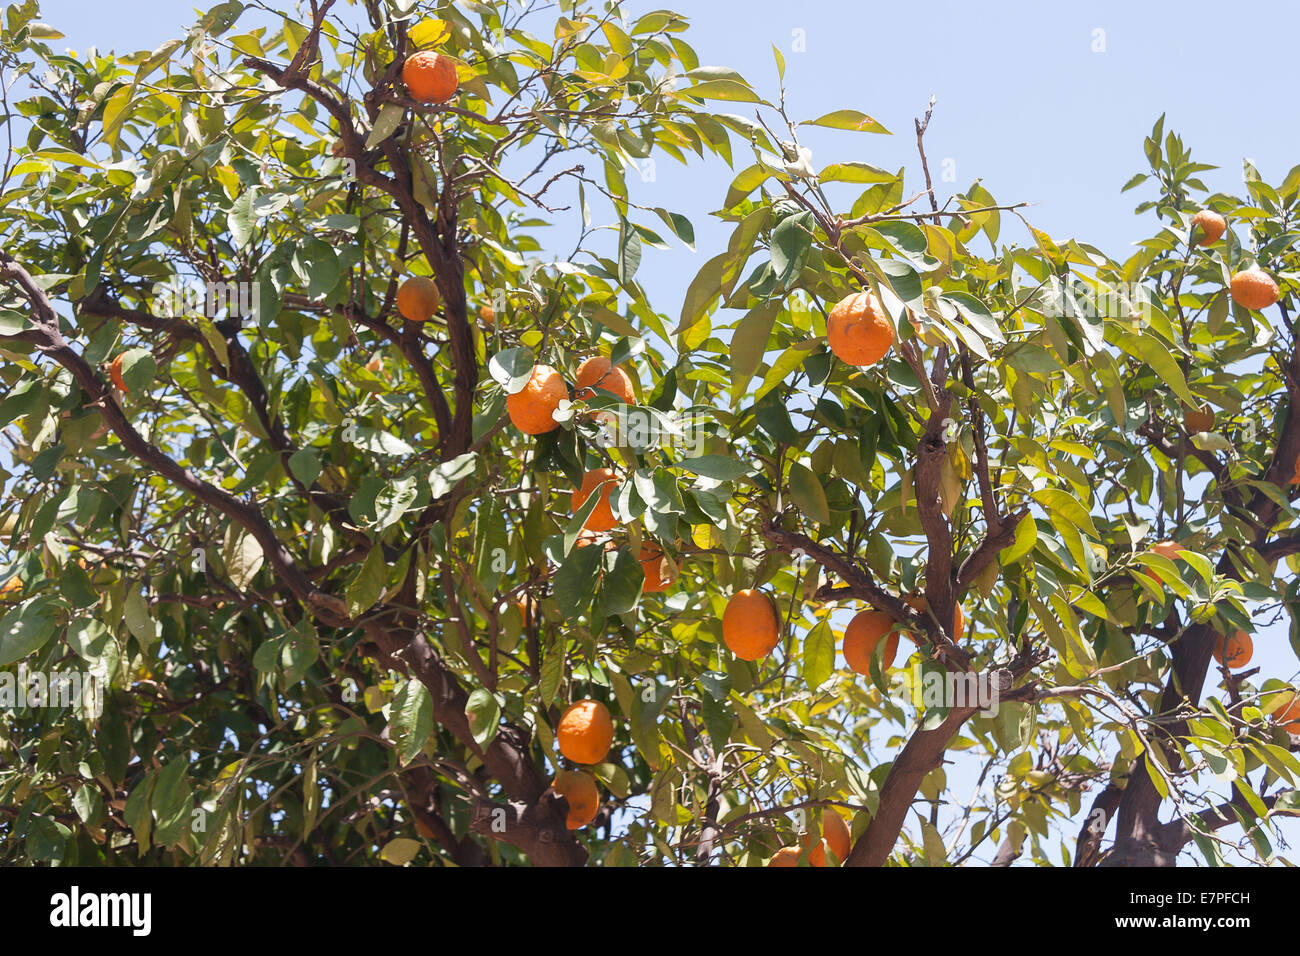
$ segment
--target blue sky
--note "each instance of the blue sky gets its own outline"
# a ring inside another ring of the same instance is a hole
[[[1158,115],[1167,113],[1166,129],[1180,133],[1196,160],[1221,167],[1202,176],[1212,189],[1241,192],[1241,160],[1248,156],[1267,181],[1280,181],[1300,157],[1289,92],[1294,86],[1293,41],[1298,15],[1290,3],[1186,2],[1178,5],[1104,1],[1080,5],[1040,2],[890,4],[833,0],[719,2],[715,0],[628,2],[629,17],[668,5],[693,19],[688,38],[704,64],[733,66],[771,99],[777,94],[773,44],[786,56],[787,106],[791,117],[811,119],[837,108],[867,111],[896,134],[889,136],[810,131],[815,166],[853,158],[891,169],[908,167],[907,196],[922,188],[912,124],[933,94],[938,100],[925,142],[940,199],[980,178],[999,202],[1031,202],[1025,216],[1057,240],[1077,237],[1124,259],[1133,242],[1154,232],[1153,221],[1133,216],[1134,205],[1151,195],[1147,186],[1122,194],[1119,189],[1135,173],[1147,170],[1140,145]],[[647,250],[638,277],[658,309],[676,318],[686,286],[701,264],[724,244],[730,227],[710,220],[734,174],[719,162],[698,163],[687,169],[661,156],[653,182],[633,183],[634,201],[685,213],[696,226],[698,252]],[[194,8],[183,0],[134,0],[126,5],[77,0],[43,0],[41,17],[67,35],[51,45],[125,52],[156,47],[194,21]],[[1282,627],[1256,634],[1256,662],[1275,677],[1293,677],[1297,667]],[[1025,232],[1005,216],[1002,241],[1026,242]],[[359,16],[358,8],[339,4],[349,19]],[[557,247],[569,249],[571,237],[557,237]],[[941,181],[945,168],[955,172],[955,182]]]

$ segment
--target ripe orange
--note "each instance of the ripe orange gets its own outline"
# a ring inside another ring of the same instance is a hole
[[[406,319],[417,322],[426,322],[434,315],[440,304],[440,296],[436,283],[427,276],[413,276],[406,279],[397,290],[396,302],[399,313]]]
[[[964,634],[964,612],[959,604],[955,606],[953,625],[948,635],[956,642],[960,642]],[[925,614],[929,604],[918,594],[913,594],[905,597],[905,603],[919,613]]]
[[[1206,404],[1198,409],[1184,409],[1184,425],[1188,433],[1193,434],[1210,431],[1214,428],[1215,418],[1213,410],[1210,405]]]
[[[0,586],[0,598],[22,591],[22,583],[19,577],[15,575],[5,582],[3,586]]]
[[[1300,695],[1295,690],[1281,692],[1277,696],[1284,701],[1283,706],[1271,714],[1272,719],[1280,725],[1291,735],[1300,735]]]
[[[612,745],[614,732],[611,716],[606,706],[599,701],[584,699],[571,704],[562,715],[557,730],[557,741],[562,754],[575,763],[591,765],[601,763]]]
[[[589,399],[595,396],[595,388],[603,389],[614,394],[625,404],[636,404],[632,379],[621,366],[612,366],[610,360],[603,356],[593,356],[583,361],[578,367],[576,373],[576,398]]]
[[[603,543],[603,550],[608,551],[615,547],[614,543],[606,535],[583,528],[579,533],[575,541],[575,547],[581,548],[596,544]]]
[[[871,292],[859,292],[845,297],[832,308],[827,321],[828,344],[835,355],[849,365],[868,366],[877,362],[888,352],[894,341],[895,335],[893,327],[876,297]]]
[[[381,356],[377,355],[366,363],[365,367],[367,370],[377,374],[381,373],[383,368]]]
[[[723,614],[722,627],[724,642],[736,657],[747,661],[757,660],[767,655],[779,642],[779,619],[774,602],[769,595],[754,589],[744,589],[735,593],[729,601]]]
[[[490,305],[482,305],[479,311],[480,318],[486,325],[495,325],[495,309]]]
[[[659,545],[650,541],[643,541],[638,555],[638,559],[644,574],[645,580],[642,593],[659,593],[669,588],[677,577],[678,570]]]
[[[608,531],[617,525],[609,500],[611,491],[617,486],[617,474],[609,468],[590,469],[584,476],[581,487],[571,493],[571,509],[575,514],[584,504],[590,495],[599,490],[600,499],[584,523],[584,530],[599,532]]]
[[[124,393],[130,392],[122,377],[122,368],[123,356],[118,354],[111,362],[109,366],[110,379],[115,387]]]
[[[800,847],[794,846],[780,848],[767,863],[767,867],[797,867],[801,851]]]
[[[1256,267],[1235,273],[1230,279],[1230,291],[1233,301],[1250,310],[1262,310],[1275,304],[1279,297],[1279,287],[1273,278]]]
[[[512,423],[525,434],[536,435],[552,431],[560,425],[552,417],[561,401],[568,398],[568,389],[559,373],[552,367],[545,365],[535,365],[528,382],[522,390],[507,397],[507,410]]]
[[[849,854],[851,847],[851,833],[848,826],[838,812],[829,808],[823,812],[822,838],[813,846],[809,853],[810,866],[821,867],[827,866],[826,849],[829,848],[841,865]]]
[[[580,828],[592,822],[597,815],[600,799],[595,779],[592,775],[583,771],[573,771],[559,770],[551,787],[567,801],[568,807],[566,826],[571,830]]]
[[[413,99],[425,103],[444,103],[454,95],[458,87],[458,80],[455,62],[450,58],[432,51],[420,51],[407,58],[402,69],[402,81]]]
[[[1230,638],[1220,634],[1217,638],[1213,653],[1216,660],[1222,665],[1232,669],[1244,667],[1249,663],[1253,653],[1253,642],[1249,634],[1242,630],[1237,630]]]
[[[1172,541],[1161,541],[1152,545],[1149,550],[1155,553],[1167,558],[1172,561],[1178,559],[1182,551],[1185,550],[1182,546]]]
[[[899,642],[899,631],[893,630],[897,624],[893,617],[883,611],[865,610],[856,615],[845,630],[842,649],[846,661],[851,669],[857,673],[865,675],[870,674],[870,663],[876,646],[882,638],[888,635],[882,665],[886,669],[893,665]]]
[[[1192,219],[1192,225],[1201,227],[1203,234],[1196,244],[1202,246],[1208,246],[1219,240],[1226,228],[1226,222],[1223,216],[1210,210],[1201,210]]]
[[[1298,454],[1293,468],[1293,476],[1289,483],[1291,485],[1300,484],[1300,454]]]

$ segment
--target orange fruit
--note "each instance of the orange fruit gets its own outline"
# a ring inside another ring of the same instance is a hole
[[[877,362],[888,352],[894,341],[895,333],[892,325],[874,294],[866,291],[847,295],[832,308],[827,321],[828,344],[835,355],[847,364],[858,366],[868,366]]]
[[[649,541],[643,541],[638,556],[645,579],[642,593],[659,593],[669,588],[677,577],[677,569],[670,559],[668,559],[659,545]]]
[[[434,315],[440,304],[440,296],[436,283],[427,276],[412,276],[403,281],[397,292],[396,303],[399,313],[406,319],[417,322],[426,322]]]
[[[484,305],[480,307],[479,314],[482,321],[488,325],[495,325],[495,309],[490,305]]]
[[[600,804],[599,792],[594,777],[587,772],[559,770],[551,787],[566,800],[568,807],[566,826],[571,830],[580,828],[592,822],[596,817]]]
[[[382,372],[382,358],[376,354],[364,367],[369,371],[378,374]]]
[[[1249,663],[1253,653],[1253,642],[1249,634],[1242,630],[1237,630],[1230,638],[1220,634],[1217,638],[1213,653],[1216,660],[1222,665],[1232,669],[1244,667]]]
[[[590,469],[584,476],[581,487],[571,493],[571,509],[574,514],[585,504],[590,495],[599,490],[600,499],[584,523],[584,530],[599,532],[608,531],[617,525],[609,500],[611,491],[617,486],[617,474],[609,468]]]
[[[451,58],[432,51],[420,51],[407,58],[402,69],[402,81],[413,99],[425,103],[444,103],[454,95],[458,87],[456,64]]]
[[[1188,433],[1193,434],[1210,431],[1214,428],[1215,418],[1213,409],[1206,403],[1200,409],[1184,409],[1184,425]]]
[[[821,867],[827,866],[826,850],[828,847],[842,865],[851,849],[851,833],[843,818],[834,809],[826,809],[823,814],[822,838],[813,846],[809,853],[810,866]]]
[[[799,847],[795,846],[780,848],[767,864],[768,867],[797,867],[801,851]]]
[[[567,708],[560,719],[557,730],[557,741],[562,754],[575,763],[588,765],[602,763],[612,744],[614,731],[611,716],[606,706],[599,701],[584,699],[574,703]]]
[[[1203,233],[1197,244],[1201,246],[1208,246],[1219,240],[1226,228],[1226,222],[1223,216],[1210,210],[1201,210],[1192,219],[1192,226],[1199,226]]]
[[[770,596],[755,589],[745,589],[735,593],[726,606],[722,621],[723,641],[735,656],[743,660],[757,660],[767,655],[779,642],[780,623],[776,608]]]
[[[118,354],[111,362],[109,366],[110,379],[115,387],[124,393],[130,392],[122,377],[122,368],[123,356]]]
[[[1293,735],[1300,735],[1300,694],[1290,690],[1287,697],[1288,703],[1273,713],[1272,717],[1277,722],[1289,733]]]
[[[1230,291],[1233,301],[1247,309],[1259,311],[1271,306],[1277,302],[1279,297],[1279,287],[1273,278],[1257,267],[1235,273],[1230,279]]]
[[[0,597],[5,597],[11,594],[21,592],[22,588],[22,583],[19,577],[15,575],[5,582],[3,586],[0,586]]]
[[[1182,551],[1185,550],[1182,546],[1172,541],[1161,541],[1152,545],[1149,550],[1155,553],[1167,558],[1172,561],[1178,559]]]
[[[964,612],[959,604],[955,606],[953,625],[948,635],[956,642],[960,642],[964,634]],[[905,597],[905,603],[919,613],[926,614],[929,604],[918,594],[913,594]]]
[[[507,410],[512,423],[525,434],[536,435],[552,431],[560,425],[552,418],[561,401],[568,398],[568,389],[559,373],[552,367],[545,365],[535,365],[528,382],[522,390],[507,397]]]
[[[876,645],[888,634],[882,665],[887,669],[893,665],[899,642],[899,631],[893,630],[897,623],[892,616],[884,612],[869,609],[859,612],[850,622],[844,633],[843,644],[843,654],[850,668],[857,673],[865,675],[870,674],[870,664]]]
[[[1298,454],[1293,467],[1293,476],[1289,483],[1291,485],[1300,484],[1300,454]]]
[[[614,394],[625,404],[636,404],[632,380],[626,371],[620,366],[612,366],[610,360],[603,356],[593,356],[583,361],[578,367],[576,373],[576,398],[589,399],[595,396],[595,388],[603,389]]]
[[[607,551],[612,549],[614,546],[613,542],[609,540],[607,536],[584,528],[579,533],[575,541],[575,547],[581,548],[604,542],[604,546],[603,550]]]

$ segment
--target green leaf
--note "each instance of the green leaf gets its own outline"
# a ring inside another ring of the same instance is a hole
[[[602,593],[605,613],[613,615],[622,614],[632,611],[636,606],[641,593],[644,581],[644,573],[639,562],[627,548],[619,548],[604,554],[605,571],[602,581]]]
[[[133,348],[122,354],[121,372],[123,381],[130,393],[137,395],[146,390],[156,377],[157,367],[152,355],[147,349]]]
[[[789,486],[791,499],[804,515],[819,523],[830,523],[830,512],[825,492],[815,474],[808,468],[798,462],[792,462],[789,471]]]
[[[382,547],[376,546],[371,548],[362,567],[346,588],[345,597],[350,615],[356,617],[374,605],[382,594],[387,577],[387,568]]]
[[[694,252],[695,246],[695,236],[693,226],[689,219],[682,215],[668,211],[662,208],[656,207],[654,211],[683,243]]]
[[[674,466],[694,474],[720,481],[732,481],[756,473],[757,469],[753,465],[725,455],[705,455],[677,462]]]
[[[544,652],[538,689],[539,699],[543,707],[549,707],[554,703],[564,672],[565,655],[564,650],[564,642],[562,638],[557,640]]]
[[[812,340],[793,345],[784,350],[768,370],[762,383],[755,393],[755,402],[760,401],[774,388],[781,383],[807,359],[816,343]]]
[[[476,688],[469,696],[464,712],[469,720],[472,735],[478,746],[483,747],[495,737],[499,727],[501,715],[499,704],[494,695],[485,688]],[[472,648],[469,653],[474,653]]]
[[[1181,400],[1194,407],[1200,407],[1200,402],[1189,390],[1177,360],[1168,345],[1147,332],[1135,333],[1123,331],[1112,325],[1111,329],[1116,329],[1114,336],[1115,343],[1121,350],[1147,364],[1175,393]]]
[[[158,622],[149,614],[149,605],[139,588],[132,587],[128,590],[125,601],[124,618],[129,631],[136,639],[142,649],[147,651],[158,638]]]
[[[1047,488],[1034,493],[1033,498],[1043,505],[1049,515],[1062,517],[1095,540],[1102,539],[1088,511],[1080,501],[1067,492],[1057,489]]]
[[[763,103],[764,101],[744,82],[732,79],[718,79],[705,81],[679,90],[677,95],[687,95],[701,98],[741,102]]]
[[[318,453],[311,448],[302,448],[295,452],[290,458],[288,462],[290,473],[305,486],[309,488],[313,485],[321,473],[322,465]]]
[[[1037,524],[1032,515],[1026,514],[1017,525],[1013,542],[999,552],[999,560],[1002,565],[1007,566],[1015,563],[1032,550],[1037,539]]]
[[[782,288],[788,288],[798,277],[808,259],[812,246],[812,213],[801,213],[786,217],[773,229],[770,250],[771,262],[777,281]]]
[[[866,162],[850,161],[841,163],[833,163],[825,167],[817,174],[819,180],[823,182],[878,183],[892,182],[895,178],[895,174]]]
[[[83,823],[91,823],[97,825],[102,811],[102,796],[98,788],[84,783],[76,792],[73,797],[73,808]]]
[[[844,130],[884,134],[890,133],[883,125],[868,115],[852,109],[842,109],[827,114],[815,120],[805,121],[799,125],[811,125]]]
[[[380,858],[390,864],[397,866],[404,866],[412,861],[423,847],[420,841],[411,838],[399,837],[388,841],[380,851]]]
[[[404,682],[391,703],[390,734],[396,746],[400,762],[404,766],[421,753],[433,730],[434,724],[432,699],[426,687],[413,677]]]
[[[776,320],[782,308],[779,301],[768,301],[758,305],[741,319],[733,332],[730,344],[731,376],[731,403],[733,408],[745,393],[752,378],[759,368]]]
[[[962,316],[978,334],[988,341],[1001,344],[1006,340],[995,318],[985,305],[972,295],[958,291],[944,292],[943,297],[954,305]]]
[[[686,292],[678,326],[674,334],[681,334],[694,325],[697,320],[722,293],[723,271],[729,255],[724,253],[711,259],[704,265],[691,282]]]
[[[625,286],[629,285],[640,264],[642,255],[642,240],[636,230],[631,228],[626,220],[622,219],[620,223],[620,234],[618,250],[618,278],[620,283]]]
[[[534,354],[531,349],[519,347],[502,350],[492,356],[488,363],[489,372],[495,382],[503,387],[508,394],[514,394],[522,390],[527,384],[531,376],[535,363]]]
[[[355,429],[355,445],[374,454],[386,456],[408,456],[414,454],[414,449],[402,439],[386,431],[369,426],[357,425]]]
[[[232,521],[228,525],[223,547],[222,557],[227,577],[236,588],[245,589],[251,584],[263,564],[264,556],[261,546],[251,534]]]
[[[477,466],[477,452],[468,452],[435,466],[429,478],[432,497],[436,500],[448,494],[458,483],[474,473]]]
[[[835,640],[828,621],[822,620],[809,632],[804,642],[802,661],[802,674],[809,689],[815,691],[833,674],[836,654]]]
[[[372,150],[393,134],[401,123],[406,113],[406,108],[398,104],[390,103],[383,106],[367,139],[365,145],[365,150]]]
[[[67,852],[68,839],[71,835],[71,829],[47,816],[37,815],[32,817],[28,824],[25,845],[26,854],[32,861],[52,863],[56,865],[63,860]]]
[[[55,635],[56,623],[50,612],[50,600],[38,599],[27,604],[13,608],[0,619],[0,666],[8,665],[24,657],[43,646]]]
[[[598,544],[580,548],[572,548],[554,576],[554,596],[561,612],[566,618],[575,619],[589,608],[597,587],[602,551]]]

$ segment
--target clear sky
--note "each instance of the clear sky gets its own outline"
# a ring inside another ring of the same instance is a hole
[[[1196,160],[1221,167],[1202,177],[1212,189],[1241,193],[1241,160],[1249,157],[1266,181],[1279,182],[1300,158],[1294,99],[1294,37],[1300,22],[1300,5],[1287,2],[1132,2],[968,2],[884,3],[847,0],[676,0],[627,3],[629,17],[667,6],[694,20],[687,37],[705,64],[735,67],[771,100],[778,94],[772,45],[786,57],[787,104],[791,117],[811,119],[840,107],[866,111],[895,133],[892,137],[810,130],[815,167],[848,158],[908,172],[906,196],[921,188],[913,123],[933,94],[938,99],[925,142],[940,199],[980,178],[999,202],[1031,201],[1028,219],[1057,240],[1079,237],[1122,259],[1133,242],[1154,232],[1153,222],[1133,216],[1134,205],[1152,195],[1148,186],[1120,194],[1120,188],[1134,173],[1147,171],[1141,141],[1163,111],[1167,129],[1180,133]],[[638,276],[656,308],[676,318],[686,286],[701,264],[724,244],[730,229],[707,218],[720,205],[733,172],[717,161],[685,167],[660,157],[653,182],[633,183],[633,201],[685,213],[695,225],[699,252],[647,250]],[[53,45],[127,52],[156,47],[194,21],[194,8],[185,0],[42,0],[42,18],[67,34]],[[1294,679],[1297,663],[1280,625],[1256,634],[1256,663],[1275,676]],[[1005,216],[1002,241],[1026,242],[1024,231]],[[349,20],[360,15],[358,8],[340,5]],[[568,249],[572,237],[557,237],[557,247]]]

